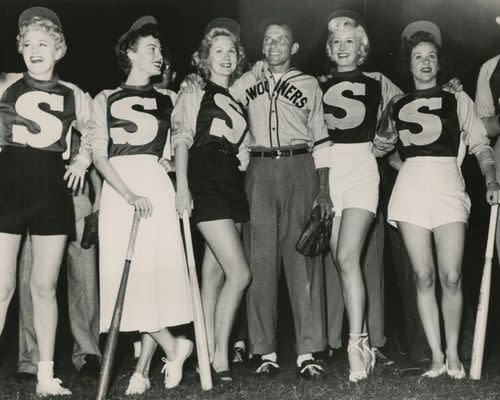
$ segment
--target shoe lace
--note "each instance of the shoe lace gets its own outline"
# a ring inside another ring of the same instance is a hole
[[[163,356],[161,360],[164,364],[162,368],[161,373],[165,373],[165,376],[168,376],[168,362],[169,362],[167,358]]]
[[[233,362],[238,362],[242,363],[244,361],[243,359],[243,355],[244,349],[237,347],[236,346],[233,350]]]
[[[262,371],[267,371],[269,370],[269,366],[271,366],[275,368],[279,368],[279,365],[275,362],[268,360],[264,360],[262,364],[257,368],[256,372],[259,373],[264,372]]]
[[[301,368],[300,371],[301,374],[305,373],[306,371],[311,375],[319,375],[323,373],[324,373],[324,369],[319,365],[313,362],[311,362]]]

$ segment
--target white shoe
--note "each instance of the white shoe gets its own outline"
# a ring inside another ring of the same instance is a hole
[[[36,391],[37,395],[41,397],[50,396],[67,395],[71,395],[72,393],[70,390],[61,386],[62,382],[60,379],[52,377],[48,378],[44,378],[37,381],[36,387]]]
[[[164,382],[167,389],[173,388],[179,385],[182,379],[184,361],[190,356],[193,350],[193,344],[190,340],[184,339],[177,339],[177,351],[176,357],[172,362],[165,358],[162,358],[164,365],[161,372],[165,372],[165,377]]]
[[[447,364],[443,364],[439,369],[430,369],[425,372],[421,375],[422,377],[431,378],[436,378],[446,373],[447,371]]]
[[[359,370],[353,370],[349,367],[349,381],[355,383],[362,380],[367,378],[367,357],[363,348],[362,349],[364,339],[363,334],[349,334],[348,350],[347,348],[348,353],[355,350],[359,352],[363,358],[364,368]]]
[[[146,392],[150,387],[150,383],[149,379],[145,377],[139,372],[134,372],[130,379],[129,384],[126,390],[125,394],[128,395],[142,394]]]
[[[453,369],[455,370],[450,369],[448,364],[448,360],[446,360],[446,372],[448,376],[454,379],[459,380],[463,379],[467,376],[466,375],[463,364],[461,362],[460,367],[460,369]]]

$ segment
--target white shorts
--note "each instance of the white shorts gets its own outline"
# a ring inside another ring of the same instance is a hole
[[[350,208],[358,208],[367,210],[375,214],[378,206],[379,190],[379,184],[380,178],[377,163],[375,158],[371,151],[372,143],[355,143],[351,144],[335,144],[331,146],[331,161],[329,179],[330,191],[335,211],[336,218],[342,214],[342,210]]]
[[[396,226],[396,222],[408,222],[432,230],[439,226],[455,222],[467,222],[470,214],[470,200],[465,190],[465,184],[455,157],[412,157],[405,161],[398,175],[393,189],[388,208],[388,220],[390,224]]]

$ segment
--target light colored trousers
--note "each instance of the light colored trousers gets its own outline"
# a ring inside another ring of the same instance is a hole
[[[72,197],[75,208],[76,230],[76,237],[74,241],[69,242],[66,251],[69,317],[71,330],[74,340],[72,359],[75,369],[79,370],[85,364],[85,355],[97,355],[100,359],[99,342],[99,312],[97,278],[97,262],[95,245],[88,249],[82,249],[80,245],[84,227],[84,217],[92,213],[92,207],[87,193]],[[32,266],[32,252],[30,235],[28,235],[22,246],[18,283],[20,300],[19,317],[19,349],[18,372],[37,374],[38,350],[33,322],[33,311],[30,292],[30,282]]]

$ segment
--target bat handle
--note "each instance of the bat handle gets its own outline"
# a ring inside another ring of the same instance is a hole
[[[134,218],[132,224],[126,256],[125,262],[115,304],[112,318],[104,351],[96,399],[99,400],[105,400],[109,385],[113,364],[114,356],[116,349],[124,302],[127,283],[137,235],[140,218],[137,213],[134,213]]]

